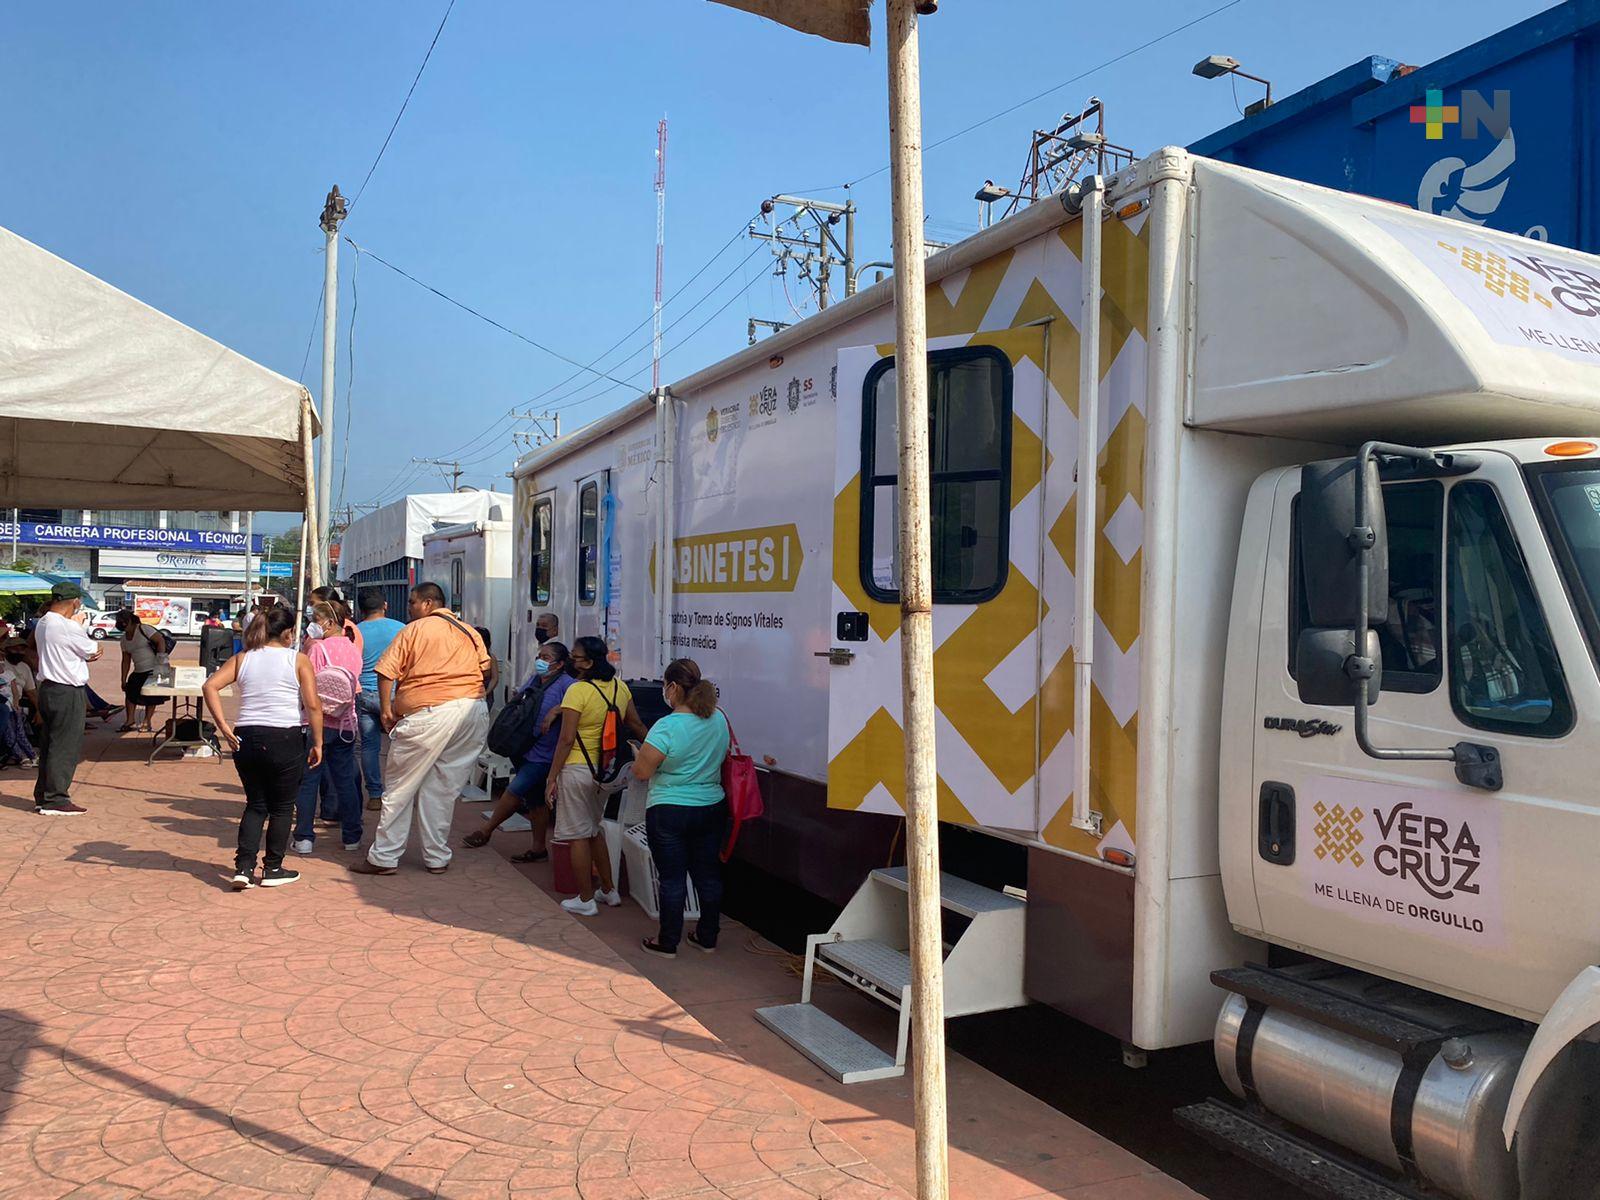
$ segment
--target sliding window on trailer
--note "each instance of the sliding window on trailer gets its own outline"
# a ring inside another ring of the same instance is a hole
[[[551,598],[552,568],[552,540],[553,498],[547,495],[537,499],[533,506],[530,554],[530,602],[535,605],[549,605]]]
[[[582,484],[579,493],[578,554],[578,602],[586,606],[595,604],[598,594],[598,553],[600,537],[598,482],[590,481]]]
[[[930,493],[933,593],[934,603],[973,604],[993,599],[1005,586],[1009,562],[1009,504],[1011,468],[1012,368],[1006,355],[994,347],[968,347],[928,353]],[[880,603],[897,603],[900,574],[897,501],[898,457],[896,376],[893,357],[876,363],[863,382],[860,573],[866,593]]]

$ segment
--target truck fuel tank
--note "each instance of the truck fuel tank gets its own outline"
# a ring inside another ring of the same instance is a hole
[[[1418,1078],[1399,1052],[1289,1012],[1255,1004],[1238,994],[1230,994],[1219,1015],[1214,1044],[1219,1073],[1234,1096],[1254,1101],[1279,1118],[1397,1171],[1403,1170],[1395,1132],[1408,1133],[1415,1173],[1429,1184],[1461,1200],[1518,1200],[1519,1190],[1515,1158],[1506,1148],[1499,1126],[1530,1036],[1520,1029],[1499,1029],[1446,1040],[1429,1057]]]

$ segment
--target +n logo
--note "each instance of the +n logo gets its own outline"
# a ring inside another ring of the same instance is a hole
[[[1443,140],[1445,123],[1456,124],[1460,123],[1460,108],[1454,105],[1443,105],[1443,90],[1430,88],[1425,91],[1425,104],[1410,106],[1410,124],[1424,124],[1426,140]]]

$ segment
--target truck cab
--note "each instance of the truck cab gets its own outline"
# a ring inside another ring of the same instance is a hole
[[[1352,709],[1306,702],[1296,655],[1312,615],[1300,523],[1301,469],[1278,469],[1259,478],[1247,502],[1225,689],[1222,867],[1230,920],[1238,929],[1264,940],[1420,984],[1475,1004],[1537,1020],[1595,955],[1600,939],[1600,874],[1593,866],[1600,835],[1600,741],[1594,724],[1600,701],[1596,670],[1596,592],[1600,582],[1600,442],[1544,439],[1451,448],[1454,461],[1474,464],[1449,474],[1398,464],[1382,473],[1388,580],[1383,608],[1371,615],[1382,667],[1370,712],[1372,740],[1385,746],[1423,749],[1467,744],[1491,747],[1501,766],[1502,784],[1496,791],[1462,784],[1446,760],[1374,759],[1351,737]]]
[[[1600,655],[1600,440],[1545,438],[1450,446],[1403,456],[1373,455],[1374,514],[1365,638],[1344,630],[1351,695],[1366,691],[1365,713],[1329,691],[1328,664],[1316,661],[1318,639],[1355,578],[1339,560],[1363,557],[1358,534],[1344,548],[1318,530],[1323,469],[1284,466],[1259,476],[1246,501],[1226,661],[1221,767],[1221,866],[1229,919],[1237,931],[1268,942],[1274,963],[1301,963],[1279,977],[1257,967],[1217,974],[1233,995],[1220,1018],[1216,1052],[1224,1079],[1237,1093],[1395,1169],[1419,1174],[1460,1197],[1577,1195],[1570,1115],[1589,1111],[1579,1082],[1593,1067],[1594,1004],[1600,925],[1600,816],[1597,659]],[[1431,1123],[1428,1110],[1466,1073],[1474,1101]],[[1448,1033],[1474,1032],[1479,1051],[1451,1064]],[[1412,1044],[1382,1046],[1396,1018],[1418,1024]],[[1372,1120],[1341,1110],[1340,1096],[1364,1095]],[[1313,1063],[1323,1064],[1316,1088],[1288,1081]],[[1519,1121],[1531,1098],[1539,1119]]]

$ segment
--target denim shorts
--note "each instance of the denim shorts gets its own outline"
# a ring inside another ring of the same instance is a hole
[[[523,762],[508,786],[521,800],[517,811],[524,816],[530,815],[534,808],[544,804],[545,792],[552,762]]]

